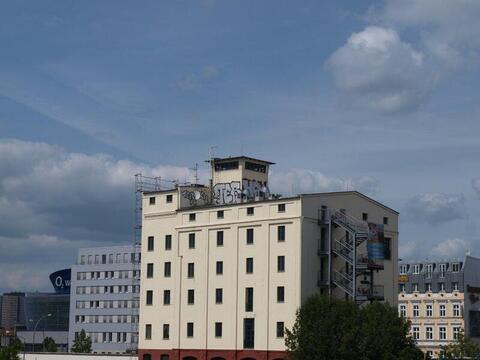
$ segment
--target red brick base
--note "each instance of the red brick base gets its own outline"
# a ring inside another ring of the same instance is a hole
[[[285,351],[268,351],[246,350],[210,350],[188,349],[156,350],[158,349],[139,349],[138,354],[138,360],[164,360],[160,357],[163,355],[168,355],[168,360],[286,360],[287,355]]]

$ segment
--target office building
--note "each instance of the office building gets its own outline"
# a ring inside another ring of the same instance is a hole
[[[411,334],[423,351],[428,353],[432,356],[437,357],[441,347],[453,342],[457,339],[460,332],[476,341],[480,341],[480,259],[467,255],[464,259],[451,259],[442,261],[400,262],[399,267],[399,290],[398,299],[399,313],[411,321]]]
[[[20,327],[25,325],[24,305],[24,301],[25,293],[17,292],[13,292],[11,293],[6,293],[1,296],[1,317],[0,328],[6,331],[10,331],[15,330],[16,327]]]
[[[398,274],[397,270],[398,212],[356,191],[308,194],[283,198],[270,192],[268,185],[269,162],[242,156],[233,158],[211,159],[212,176],[211,185],[180,185],[165,191],[143,192],[142,258],[139,341],[139,359],[189,359],[226,359],[285,359],[285,329],[293,327],[296,309],[311,295],[321,293],[362,303],[375,300],[397,303]]]
[[[127,353],[136,351],[138,340],[138,323],[139,265],[140,257],[139,248],[132,245],[126,246],[119,246],[88,248],[79,249],[77,263],[72,266],[72,276],[71,281],[69,347],[71,348],[75,339],[83,329],[92,340],[92,353]]]

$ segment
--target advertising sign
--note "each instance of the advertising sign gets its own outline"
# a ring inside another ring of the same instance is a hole
[[[384,260],[385,258],[384,230],[384,226],[380,224],[368,223],[369,230],[369,234],[367,242],[367,246],[368,258],[371,260]]]
[[[71,274],[71,269],[64,269],[55,272],[51,274],[50,275],[49,277],[51,281],[56,293],[59,294],[69,294],[70,292]]]
[[[409,280],[409,276],[407,275],[399,275],[399,282],[402,283],[407,283]]]

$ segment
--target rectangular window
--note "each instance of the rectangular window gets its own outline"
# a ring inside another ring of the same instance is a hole
[[[433,340],[433,327],[427,326],[425,329],[425,339],[428,340]]]
[[[215,337],[217,338],[221,338],[222,336],[222,323],[220,322],[216,322],[215,325]]]
[[[166,202],[168,203],[172,203],[173,201],[173,195],[169,194],[170,195],[166,195]]]
[[[441,292],[445,291],[445,283],[441,282],[438,283],[439,291]]]
[[[285,241],[285,226],[283,225],[279,225],[277,229],[277,239],[280,243],[281,242]]]
[[[172,246],[172,235],[165,235],[165,250],[171,250]]]
[[[154,264],[152,263],[148,263],[147,266],[147,278],[153,278],[154,274]]]
[[[195,221],[196,219],[196,214],[194,213],[190,213],[189,216],[189,221]]]
[[[413,264],[413,274],[419,274],[420,272],[420,266],[419,264],[415,264],[414,266]]]
[[[194,289],[188,289],[187,298],[187,302],[189,305],[193,305],[195,301],[195,294]]]
[[[414,292],[418,292],[419,290],[418,283],[413,283],[412,286],[412,291]]]
[[[277,259],[277,271],[280,272],[284,272],[285,270],[285,256],[278,256]]]
[[[252,312],[253,310],[253,290],[255,290],[251,287],[247,287],[245,290],[245,311],[248,312]]]
[[[218,211],[217,212],[217,219],[224,219],[224,210],[220,210]]]
[[[389,218],[387,217],[383,217],[383,223],[384,225],[388,225],[389,221]]]
[[[223,289],[221,288],[217,288],[215,291],[215,303],[218,304],[222,304],[223,302]]]
[[[461,331],[461,327],[457,326],[455,326],[452,328],[453,332],[453,338],[454,340],[458,340],[459,339],[459,335]]]
[[[166,305],[170,305],[171,303],[171,295],[170,290],[164,290],[163,297],[163,304]]]
[[[195,247],[195,233],[190,233],[189,236],[189,249],[194,249]]]
[[[362,220],[364,221],[368,221],[368,213],[362,213]]]
[[[387,237],[384,237],[384,259],[387,260],[391,260],[391,247],[392,239]]]
[[[217,261],[216,264],[216,274],[218,275],[222,275],[223,273],[223,261]]]
[[[246,243],[249,244],[253,244],[254,242],[254,229],[252,228],[248,228],[250,229],[246,229]]]
[[[412,326],[412,338],[415,340],[419,340],[420,334],[420,328],[418,326],[414,326],[413,328]]]
[[[246,261],[246,273],[248,274],[252,274],[253,272],[253,258],[247,258]]]
[[[286,205],[284,204],[278,204],[278,212],[281,213],[285,212],[286,208]]]
[[[163,324],[163,338],[164,340],[168,340],[169,338],[169,331],[170,329],[169,324]]]
[[[149,203],[150,205],[154,205],[156,202],[156,198],[154,197],[150,197],[149,199]]]
[[[453,263],[452,266],[452,271],[455,272],[459,272],[460,270],[460,263]]]
[[[413,317],[419,317],[419,304],[414,304],[413,307]]]
[[[277,322],[276,325],[276,337],[279,338],[283,338],[284,336],[284,322]]]
[[[153,236],[149,236],[147,242],[148,242],[147,246],[147,250],[149,251],[153,251],[154,247],[154,238]],[[103,261],[102,262],[103,264]]]
[[[257,172],[266,173],[266,165],[262,164],[254,163],[247,161],[245,163],[245,169]]]
[[[408,270],[408,266],[406,265],[402,265],[401,264],[400,269],[399,271],[400,275],[404,275],[407,274]]]
[[[152,325],[150,324],[146,324],[145,327],[145,339],[150,340],[152,336]]]
[[[188,278],[194,278],[194,263],[188,263],[187,274]]]
[[[431,283],[427,283],[426,282],[425,287],[426,292],[431,292],[432,290],[432,285]]]
[[[440,304],[439,307],[439,316],[441,317],[445,317],[446,315],[446,305],[444,304]]]
[[[244,319],[244,336],[243,347],[246,349],[253,349],[255,344],[254,341],[255,335],[254,337],[255,329],[255,319]]]
[[[399,284],[399,291],[401,292],[405,292],[406,290],[406,285],[404,284]]]
[[[106,264],[106,256],[104,253],[102,256],[102,264]],[[153,251],[153,247],[152,245],[152,249]]]
[[[452,290],[455,291],[459,291],[459,283],[457,282],[452,282]]]
[[[427,264],[425,267],[425,275],[427,279],[428,279],[432,278],[433,268],[433,264]]]
[[[224,245],[224,232],[222,231],[217,231],[216,235],[216,239],[217,247],[220,247]]]
[[[187,337],[192,338],[194,335],[194,323],[192,322],[188,322],[187,325]]]
[[[461,309],[460,304],[456,303],[454,303],[453,306],[453,316],[456,317],[460,317],[461,315]]]
[[[279,286],[278,288],[277,286],[277,302],[282,303],[285,301],[285,288],[283,286]]]
[[[447,268],[446,264],[439,264],[439,269],[440,275],[439,275],[441,278],[445,277],[446,269]]]
[[[171,262],[165,262],[164,265],[164,277],[171,277]]]
[[[427,304],[426,307],[426,317],[432,317],[433,315],[433,305],[431,304]]]
[[[399,315],[403,317],[406,317],[407,313],[406,315],[406,306],[405,304],[401,304],[400,306],[399,304]]]
[[[446,327],[439,327],[439,339],[442,340],[446,340],[447,338],[447,331]]]
[[[248,207],[247,210],[247,215],[254,215],[254,207]]]
[[[146,305],[152,305],[153,303],[153,291],[151,290],[147,290],[146,293]]]

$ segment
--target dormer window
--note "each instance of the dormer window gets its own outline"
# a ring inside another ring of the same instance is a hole
[[[447,268],[447,264],[439,264],[439,267],[440,277],[445,277],[445,275]]]
[[[408,270],[408,265],[401,265],[400,268],[400,275],[404,275],[407,274]]]
[[[434,264],[427,264],[425,267],[425,274],[426,278],[430,279],[431,277],[432,279],[433,265]]]
[[[413,264],[413,269],[412,273],[415,274],[419,274],[421,269],[421,265],[419,264],[415,264],[414,266]]]
[[[452,266],[452,271],[455,272],[459,272],[460,270],[460,263],[453,263]]]

